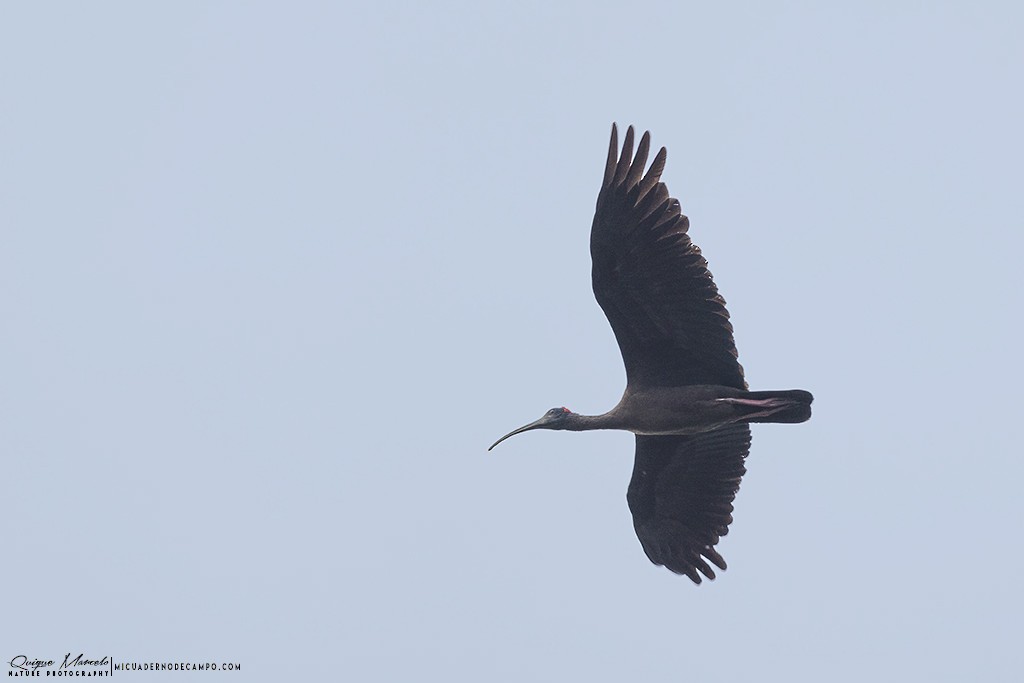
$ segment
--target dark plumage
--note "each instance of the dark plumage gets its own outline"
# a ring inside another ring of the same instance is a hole
[[[513,435],[534,429],[584,430],[621,429],[636,433],[635,465],[627,496],[638,538],[651,561],[700,583],[701,577],[716,578],[711,565],[725,570],[727,564],[714,547],[727,532],[751,440],[749,422],[795,423],[810,419],[812,395],[802,390],[749,392],[738,359],[728,312],[698,247],[688,238],[688,220],[660,178],[668,154],[662,147],[645,173],[650,134],[642,135],[635,157],[633,127],[628,128],[620,155],[615,124],[591,233],[593,289],[618,341],[627,373],[627,386],[618,406],[600,416],[579,415],[564,408],[553,408],[538,420],[507,434],[490,448]]]

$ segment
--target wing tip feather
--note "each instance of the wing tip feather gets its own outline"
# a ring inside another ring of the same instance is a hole
[[[614,174],[617,162],[618,140],[618,131],[616,123],[613,121],[611,131],[609,147],[606,161],[606,165],[602,184],[602,188],[608,188],[611,184]]]
[[[623,142],[621,154],[619,157],[614,176],[613,184],[617,186],[623,182],[629,169],[633,156],[634,128],[631,124],[627,129]]]
[[[641,180],[646,164],[649,152],[650,144],[650,135],[649,131],[645,131],[641,137],[636,153],[631,162],[625,181],[626,188],[630,190]]]

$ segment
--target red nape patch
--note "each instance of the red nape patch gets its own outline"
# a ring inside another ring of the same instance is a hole
[[[562,409],[564,413],[569,413],[571,412],[568,408],[564,407]]]

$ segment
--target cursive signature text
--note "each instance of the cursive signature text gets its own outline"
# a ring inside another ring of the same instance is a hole
[[[13,658],[9,663],[12,668],[24,671],[30,670],[34,671],[40,668],[48,667],[54,664],[54,660],[46,660],[34,659],[30,660],[24,655],[20,655]]]
[[[104,667],[109,665],[110,661],[109,657],[105,656],[101,659],[88,659],[81,653],[72,659],[68,652],[58,670],[68,669],[74,667],[83,666]]]

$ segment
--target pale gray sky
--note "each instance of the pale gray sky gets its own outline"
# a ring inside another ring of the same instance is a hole
[[[557,3],[320,3],[316,2],[20,3],[0,11],[0,349],[0,440],[6,485],[0,503],[0,533],[6,542],[0,656],[61,657],[68,651],[139,661],[240,661],[242,674],[197,674],[205,680],[282,680],[285,676],[361,681],[693,680],[726,681],[1006,680],[1021,669],[1023,462],[1019,439],[1024,147],[1023,12],[1017,3]],[[634,534],[624,496],[632,464],[632,437],[622,433],[529,433],[485,453],[492,440],[558,404],[592,414],[614,405],[625,380],[615,341],[590,291],[588,234],[612,120],[646,129],[670,152],[664,179],[680,201],[732,313],[740,355],[752,388],[813,390],[816,415],[804,426],[758,425],[731,532],[719,546],[731,569],[702,587],[649,564]]]

